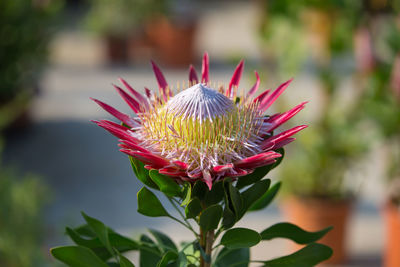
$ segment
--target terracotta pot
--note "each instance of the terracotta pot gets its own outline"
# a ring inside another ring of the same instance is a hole
[[[400,267],[400,211],[399,207],[394,204],[389,200],[384,207],[383,211],[385,219],[386,229],[386,239],[384,257],[384,267]]]
[[[316,242],[327,245],[333,249],[333,256],[322,264],[340,264],[345,262],[347,258],[346,247],[347,226],[350,214],[352,204],[352,200],[337,200],[337,201],[324,198],[303,198],[291,197],[282,202],[281,206],[285,216],[289,222],[293,223],[307,231],[318,231],[330,226],[334,227],[331,231],[326,234],[322,239]],[[297,250],[303,247],[303,245],[293,244],[293,248]]]
[[[126,64],[128,61],[128,38],[111,36],[106,36],[105,39],[105,48],[106,58],[109,64]]]
[[[168,65],[173,66],[183,66],[187,67],[193,61],[194,55],[194,41],[196,29],[196,23],[194,22],[175,23],[165,17],[161,16],[147,24],[146,31],[155,48],[155,53],[159,60]]]

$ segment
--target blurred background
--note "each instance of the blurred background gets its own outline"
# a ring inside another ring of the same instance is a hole
[[[302,1],[276,0],[241,1],[175,0],[1,0],[0,7],[0,267],[58,266],[49,256],[49,248],[70,242],[64,236],[64,226],[76,226],[81,223],[80,210],[101,220],[118,231],[135,236],[148,226],[175,234],[175,240],[184,240],[188,234],[168,220],[146,218],[136,212],[136,194],[141,186],[133,174],[127,157],[118,151],[116,139],[89,121],[109,117],[88,98],[95,97],[129,112],[112,88],[120,76],[126,79],[136,90],[153,89],[157,86],[149,61],[154,59],[162,69],[170,85],[187,79],[190,62],[200,71],[201,55],[206,51],[210,54],[210,77],[212,81],[228,83],[237,63],[242,58],[246,60],[245,74],[239,87],[248,90],[255,81],[254,69],[261,74],[261,89],[274,88],[294,76],[294,81],[269,113],[282,112],[303,101],[309,101],[307,108],[294,118],[291,125],[308,124],[308,128],[297,135],[297,141],[288,146],[285,159],[280,168],[269,175],[275,182],[283,181],[279,199],[269,211],[251,214],[244,223],[260,230],[274,223],[284,220],[293,222],[311,231],[334,225],[335,229],[322,241],[335,248],[331,266],[400,266],[400,0],[306,0]],[[258,245],[252,251],[254,259],[284,255],[295,250],[294,245],[284,240]]]

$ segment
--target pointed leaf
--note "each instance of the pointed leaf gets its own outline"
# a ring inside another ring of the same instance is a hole
[[[274,185],[258,200],[249,208],[249,211],[255,211],[263,209],[269,205],[274,198],[278,192],[280,188],[281,184],[281,182],[279,182]]]
[[[192,194],[195,198],[196,197],[200,200],[204,200],[205,197],[207,192],[209,191],[207,186],[203,181],[199,180],[197,181],[196,181],[193,187]]]
[[[158,261],[157,267],[166,267],[171,265],[168,265],[174,262],[178,259],[178,253],[174,251],[167,251],[163,256],[159,262]]]
[[[179,256],[178,259],[178,267],[188,267],[188,263],[186,255],[181,251],[178,255]]]
[[[228,193],[228,197],[231,210],[235,213],[236,219],[237,222],[240,218],[241,212],[243,208],[243,202],[242,198],[238,189],[231,184],[233,183],[229,183],[227,186]]]
[[[236,217],[233,211],[226,205],[224,210],[223,213],[223,217],[222,224],[224,228],[224,229],[228,229],[232,227],[236,222]]]
[[[135,267],[135,265],[128,259],[119,253],[117,254],[119,254],[120,266],[121,267]]]
[[[159,190],[159,188],[152,180],[149,175],[149,170],[145,169],[144,167],[144,163],[143,163],[137,159],[131,156],[129,156],[130,161],[132,166],[132,168],[137,178],[144,184],[154,189]]]
[[[238,248],[251,247],[259,243],[261,239],[261,236],[255,231],[250,229],[244,228],[232,228],[234,229],[227,230],[221,239],[221,244],[228,248],[234,249]]]
[[[74,232],[75,230],[79,235],[89,237],[95,238],[96,236],[96,235],[90,227],[86,224],[85,224],[83,225],[82,225],[78,227],[74,228]]]
[[[191,200],[191,196],[192,188],[190,183],[189,182],[185,182],[183,185],[184,191],[183,189],[183,194],[184,198],[181,204],[181,206],[187,206]]]
[[[160,246],[162,251],[171,250],[173,250],[177,252],[177,247],[173,241],[166,235],[163,233],[153,229],[149,229],[149,231],[154,237],[161,246]]]
[[[51,249],[51,254],[57,259],[70,266],[77,267],[94,267],[92,266],[101,267],[107,267],[109,266],[98,257],[89,249],[84,247],[78,246],[65,246],[63,247],[58,247]]]
[[[222,202],[224,194],[223,181],[219,181],[215,183],[214,183],[211,190],[206,192],[205,199],[205,204],[208,206],[215,204],[218,204],[221,200]]]
[[[96,235],[104,246],[106,247],[111,254],[114,254],[114,251],[112,250],[108,235],[108,228],[100,221],[87,215],[83,212],[82,211],[82,215],[87,223],[90,227],[96,234]]]
[[[209,207],[202,212],[200,216],[200,226],[204,229],[202,230],[207,231],[212,230],[217,228],[222,215],[222,208],[220,205],[216,204]]]
[[[143,242],[142,247],[140,250],[139,266],[142,267],[157,266],[157,264],[161,259],[161,252],[156,246],[156,245],[151,238],[150,239],[147,235],[143,235],[140,237],[140,241]]]
[[[180,186],[176,183],[174,179],[168,176],[159,173],[158,170],[150,170],[149,173],[151,180],[156,183],[160,190],[161,191],[167,195],[171,197],[177,196],[181,196],[182,195],[182,191]]]
[[[90,248],[99,247],[103,246],[99,239],[97,237],[95,238],[89,238],[91,239],[81,237],[78,232],[68,227],[66,227],[66,233],[72,240],[75,244],[86,247]]]
[[[250,260],[250,252],[249,248],[245,247],[247,248],[241,248],[233,249],[223,248],[219,253],[215,261],[215,267],[235,266],[236,267],[248,267],[248,263]],[[244,262],[242,264],[238,264],[242,262]]]
[[[138,192],[137,196],[138,202],[138,212],[144,215],[152,217],[156,217],[165,216],[169,217],[170,216],[165,209],[155,194],[149,190],[145,187],[144,187]]]
[[[189,203],[185,209],[185,213],[187,218],[194,218],[198,216],[196,215],[199,215],[202,209],[201,203],[199,199],[196,197],[189,202]]]
[[[267,191],[270,185],[271,181],[270,179],[266,179],[257,182],[241,194],[243,201],[243,209],[241,216],[243,216],[248,209],[249,209],[251,205],[261,198]]]
[[[236,185],[237,188],[240,189],[252,184],[260,180],[266,176],[272,169],[272,166],[276,163],[260,167],[255,169],[252,173],[245,176],[239,177],[237,182]]]
[[[93,238],[82,237],[78,232],[73,229],[67,227],[66,232],[75,243],[75,244],[89,248],[100,258],[103,260],[109,259],[112,255],[104,246],[101,241],[97,237]],[[140,246],[137,242],[128,238],[113,232],[111,234],[109,230],[109,239],[111,246],[120,252],[132,251],[133,250],[138,250]]]
[[[269,267],[294,267],[292,266],[301,267],[307,267],[314,266],[330,258],[333,252],[332,249],[325,245],[320,244],[316,243],[313,243],[308,245],[300,250],[292,254],[268,261],[264,261],[264,265],[262,266]]]
[[[278,223],[261,232],[262,240],[270,240],[276,238],[284,238],[289,239],[299,244],[307,244],[315,242],[321,238],[332,229],[332,227],[328,227],[320,231],[314,232],[310,232],[306,231],[295,225],[290,223]]]

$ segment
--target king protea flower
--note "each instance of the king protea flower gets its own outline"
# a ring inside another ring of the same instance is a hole
[[[123,113],[96,99],[92,99],[109,113],[122,122],[121,124],[106,120],[94,121],[100,126],[119,138],[121,151],[143,162],[146,169],[157,169],[160,173],[171,177],[178,182],[203,180],[211,188],[213,183],[227,177],[240,177],[251,173],[257,168],[274,163],[282,155],[274,151],[296,139],[290,137],[307,126],[305,125],[295,127],[275,135],[273,131],[287,121],[304,108],[305,102],[288,111],[271,115],[264,115],[267,110],[289,85],[292,80],[283,83],[274,91],[266,90],[255,98],[260,82],[259,74],[255,71],[256,83],[245,95],[244,91],[238,94],[238,88],[244,66],[243,60],[238,64],[226,89],[222,86],[216,87],[210,83],[208,53],[203,56],[201,81],[198,77],[194,68],[190,65],[188,84],[186,89],[174,91],[168,84],[158,66],[152,61],[152,65],[159,87],[159,92],[155,92],[145,88],[145,94],[140,93],[134,89],[124,80],[120,79],[126,90],[114,85],[116,90],[137,116]]]

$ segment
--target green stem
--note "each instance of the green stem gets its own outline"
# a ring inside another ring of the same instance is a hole
[[[170,202],[175,209],[182,218],[185,221],[183,222],[174,217],[170,216],[170,217],[176,221],[177,221],[183,225],[187,228],[195,235],[196,239],[198,238],[198,235],[194,230],[190,224],[180,210],[176,205],[173,200],[175,199],[171,198],[168,197],[169,202]]]
[[[193,230],[186,224],[178,219],[170,215],[167,217],[169,217],[175,221],[179,223],[190,230],[191,231],[193,232],[197,239],[197,233]]]

